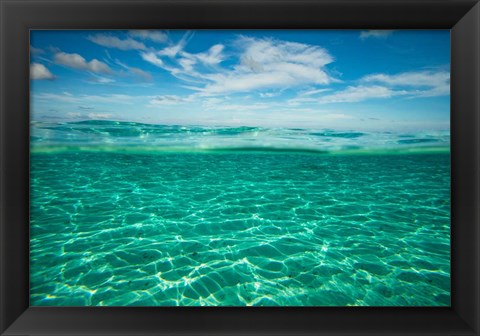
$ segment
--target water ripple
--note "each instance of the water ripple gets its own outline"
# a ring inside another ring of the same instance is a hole
[[[31,162],[31,306],[165,306],[188,305],[243,306],[247,305],[314,306],[444,306],[450,304],[450,223],[449,154],[332,156],[291,153],[165,153],[158,155],[131,153],[93,153],[61,152],[46,154],[32,154]]]

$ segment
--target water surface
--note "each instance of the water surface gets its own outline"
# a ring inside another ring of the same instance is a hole
[[[167,126],[105,121],[89,121],[76,123],[36,123],[32,124],[31,188],[31,305],[36,306],[166,306],[183,305],[234,306],[254,305],[261,306],[448,306],[450,302],[450,161],[448,132],[400,133],[242,127]]]

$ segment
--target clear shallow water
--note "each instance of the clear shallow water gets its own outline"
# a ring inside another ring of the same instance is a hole
[[[195,132],[161,126],[105,122],[63,124],[37,124],[32,127],[31,184],[31,304],[69,306],[99,305],[116,306],[212,305],[233,306],[255,305],[306,306],[448,306],[450,302],[450,170],[447,134],[379,134],[309,130],[201,129]],[[279,146],[278,139],[294,131],[296,147]],[[329,140],[312,142],[309,133],[329,133],[315,136]],[[425,143],[414,139],[431,139]],[[244,146],[249,141],[255,145]]]

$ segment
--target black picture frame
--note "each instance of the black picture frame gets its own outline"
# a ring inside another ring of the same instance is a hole
[[[1,47],[0,118],[0,254],[0,335],[263,335],[479,335],[480,331],[480,247],[479,173],[480,159],[480,4],[475,0],[383,0],[258,0],[176,0],[97,0],[0,0]],[[307,307],[301,308],[247,307],[226,308],[212,307],[191,308],[183,307],[111,308],[99,307],[66,308],[58,307],[29,307],[29,29],[129,29],[133,28],[182,29],[272,29],[451,29],[451,166],[452,188],[452,306],[443,308]]]

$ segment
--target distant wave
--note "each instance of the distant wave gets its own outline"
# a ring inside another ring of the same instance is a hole
[[[40,127],[61,132],[75,132],[95,134],[103,134],[116,137],[122,137],[137,136],[143,134],[185,134],[207,134],[230,135],[238,135],[244,133],[258,132],[263,130],[263,128],[257,127],[242,126],[238,127],[210,127],[192,126],[170,125],[159,125],[131,122],[94,120],[83,121],[62,123],[55,124],[51,123],[42,125],[36,122],[35,127]]]
[[[59,123],[49,122],[31,122],[31,145],[34,152],[49,152],[63,150],[102,151],[193,152],[289,152],[322,154],[343,152],[356,153],[387,151],[392,153],[437,151],[450,147],[450,131],[425,131],[416,133],[368,132],[353,130],[310,129],[296,128],[274,128],[243,126],[235,127],[209,126],[157,125],[132,122],[100,120],[83,121]]]

